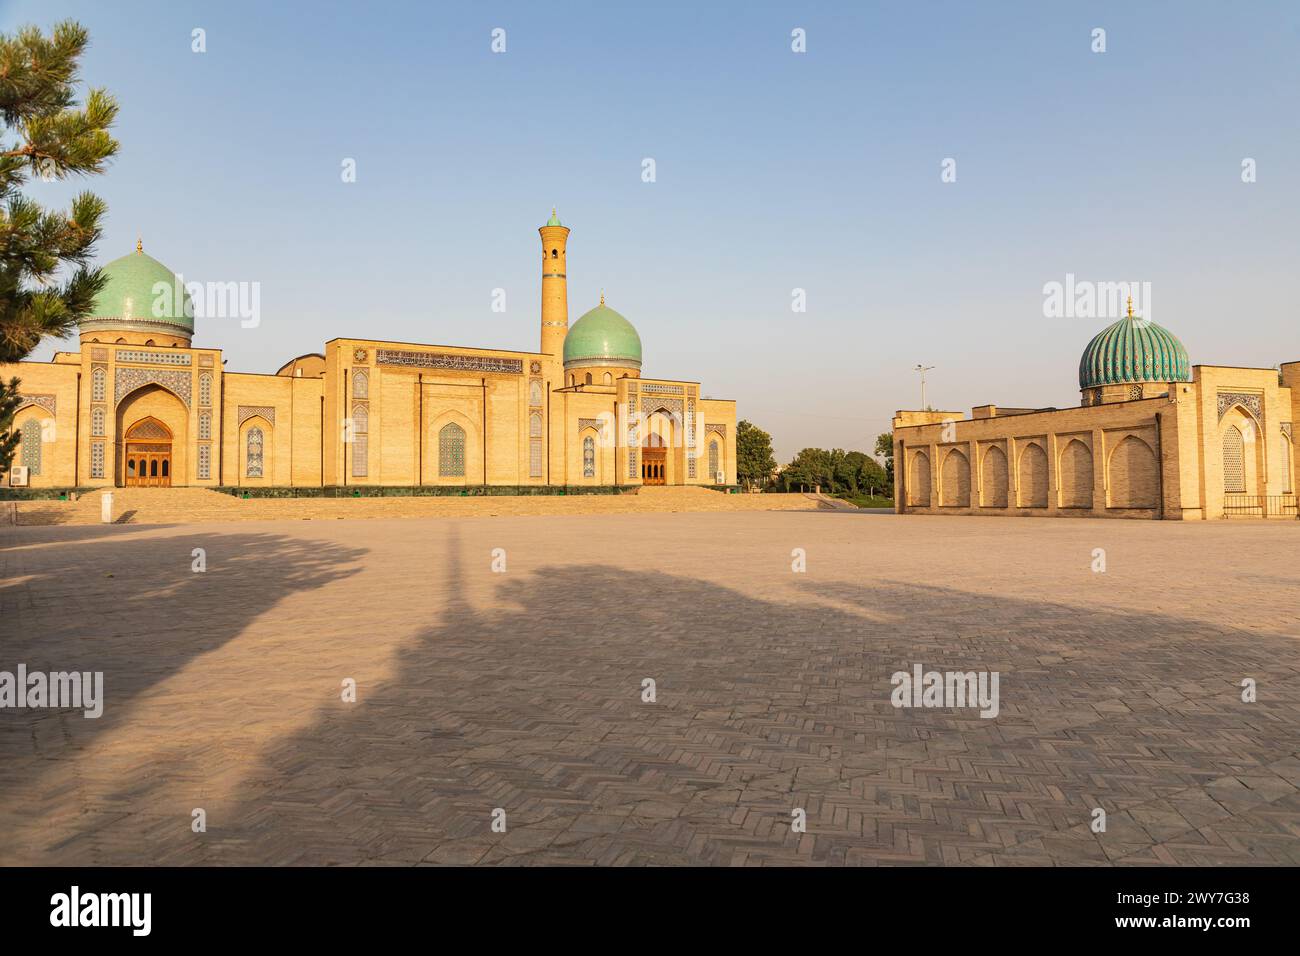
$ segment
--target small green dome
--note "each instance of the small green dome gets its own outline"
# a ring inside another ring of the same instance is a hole
[[[545,225],[548,226],[561,226],[562,224],[559,219],[555,207],[553,207],[552,215]]]
[[[563,359],[566,367],[571,363],[633,366],[639,369],[642,361],[642,348],[639,336],[632,324],[619,313],[605,305],[602,295],[601,304],[581,316],[569,329],[564,342]]]
[[[1131,313],[1105,329],[1092,339],[1082,354],[1079,370],[1080,389],[1111,384],[1190,381],[1190,362],[1184,346],[1172,333],[1151,321],[1133,315]]]
[[[138,250],[101,267],[108,280],[95,300],[90,316],[82,324],[83,331],[93,328],[146,328],[150,330],[189,334],[194,332],[193,309],[189,296],[182,288],[177,298],[177,279],[173,271],[154,258]]]

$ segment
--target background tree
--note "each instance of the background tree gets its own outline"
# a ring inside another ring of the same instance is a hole
[[[737,479],[745,488],[764,487],[771,481],[776,465],[770,435],[747,420],[738,422],[736,434]]]
[[[885,432],[877,436],[874,454],[884,460],[884,470],[887,477],[888,485],[892,488],[894,481],[894,446],[892,432]]]
[[[869,493],[887,496],[892,494],[891,482],[880,464],[864,452],[833,449],[804,448],[780,471],[779,486],[786,492],[810,491],[819,486],[823,493],[835,495],[840,494],[856,497]]]
[[[22,28],[16,35],[0,34],[0,120],[5,125],[0,149],[0,362],[17,362],[31,353],[43,338],[68,336],[88,313],[105,280],[97,269],[89,269],[105,209],[104,201],[85,191],[74,198],[69,211],[48,211],[18,191],[33,175],[49,182],[76,176],[102,173],[119,146],[108,132],[117,114],[117,102],[102,89],[88,90],[83,107],[76,107],[80,60],[88,44],[88,32],[77,23],[66,21],[56,25],[48,38],[36,27]],[[8,470],[18,438],[11,430],[20,381],[0,382],[0,475]]]

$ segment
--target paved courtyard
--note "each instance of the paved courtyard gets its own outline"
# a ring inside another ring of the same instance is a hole
[[[106,704],[97,721],[72,710],[0,710],[0,864],[706,864],[711,865],[1300,864],[1300,524],[953,518],[824,511],[297,521],[159,526],[0,528],[0,669],[104,671]],[[988,720],[971,708],[893,708],[890,674],[913,666],[999,672],[1000,713]],[[193,548],[205,548],[207,572],[192,572]],[[1258,701],[1242,702],[1243,679],[1256,681]],[[1106,811],[1106,832],[1091,832],[1094,808]],[[806,551],[806,573],[790,570],[795,548]],[[806,811],[807,833],[792,829],[793,809]],[[347,678],[356,680],[356,703],[340,699]],[[642,701],[643,679],[655,680],[656,701]],[[191,830],[196,808],[206,812],[206,833]],[[1092,571],[1096,548],[1105,549],[1106,573]],[[505,833],[491,828],[496,809],[505,811]]]

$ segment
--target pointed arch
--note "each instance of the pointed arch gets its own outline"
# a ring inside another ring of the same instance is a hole
[[[438,431],[438,475],[442,478],[464,478],[466,474],[466,432],[457,422],[449,422]]]
[[[1224,431],[1222,443],[1224,493],[1246,493],[1244,442],[1242,434],[1236,424],[1229,424]]]
[[[1152,447],[1136,435],[1127,435],[1108,455],[1108,508],[1139,508],[1144,509],[1156,507],[1158,482],[1157,462]]]
[[[1009,470],[1005,451],[999,445],[994,445],[985,450],[981,468],[981,507],[998,508],[1006,508],[1008,504],[1008,488]]]
[[[1091,451],[1085,443],[1077,438],[1071,438],[1061,451],[1058,464],[1059,508],[1091,508],[1093,503],[1094,470]]]
[[[1045,451],[1041,444],[1035,441],[1027,444],[1019,455],[1018,506],[1024,508],[1046,508],[1048,503],[1048,459]]]
[[[36,418],[28,418],[22,425],[19,433],[21,448],[19,454],[19,459],[32,476],[40,476],[42,467],[42,429],[40,420]]]
[[[483,482],[482,442],[479,425],[461,411],[448,409],[432,418],[425,430],[424,472],[422,480],[427,484],[440,484],[461,486]],[[456,429],[446,430],[448,425],[455,425]]]
[[[931,465],[929,455],[924,451],[916,451],[909,465],[908,476],[908,506],[927,507],[931,504]]]
[[[966,454],[957,448],[950,448],[942,459],[940,490],[940,505],[952,507],[970,507],[970,465]]]

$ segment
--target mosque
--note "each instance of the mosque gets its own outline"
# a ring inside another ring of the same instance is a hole
[[[568,325],[566,244],[570,231],[554,214],[539,230],[541,241],[540,344],[534,352],[346,338],[327,341],[323,351],[290,358],[274,375],[225,371],[221,348],[194,347],[194,309],[187,295],[172,296],[174,272],[138,248],[104,267],[108,281],[80,330],[80,352],[57,352],[51,361],[0,365],[0,375],[20,377],[22,400],[14,426],[22,438],[6,483],[36,488],[187,485],[246,489],[329,488],[417,488],[419,493],[536,493],[536,489],[617,490],[645,485],[735,485],[736,403],[700,396],[700,383],[643,376],[641,339],[632,324],[603,301]]]
[[[1185,347],[1169,330],[1134,314],[1130,298],[1126,316],[1097,334],[1084,350],[1079,367],[1080,407],[1066,409],[977,406],[968,419],[960,411],[898,411],[893,422],[896,512],[904,513],[1067,517],[1076,516],[1197,520],[1230,517],[1297,518],[1294,422],[1300,415],[1300,360],[1270,369],[1191,365]]]

